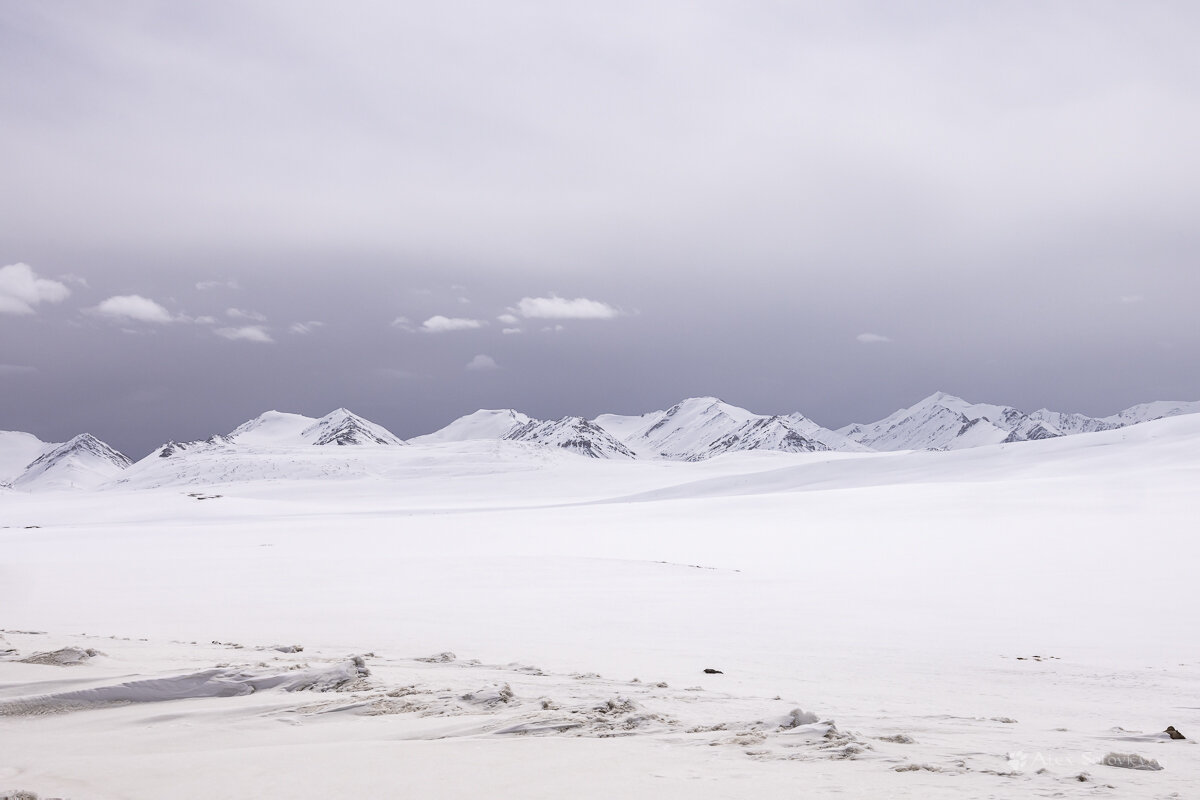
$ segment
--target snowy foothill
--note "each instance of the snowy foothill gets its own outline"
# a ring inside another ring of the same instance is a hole
[[[648,458],[588,458],[568,448],[502,438],[494,419],[481,421],[489,436],[402,445],[316,446],[315,419],[277,414],[226,435],[153,453],[94,490],[0,488],[0,789],[67,798],[418,796],[576,797],[885,796],[898,797],[1185,797],[1200,781],[1196,695],[1200,682],[1197,606],[1187,596],[1199,558],[1200,415],[1184,415],[1098,432],[939,451],[742,450],[695,461]],[[593,424],[621,441],[658,421],[624,422],[620,437],[599,419]]]

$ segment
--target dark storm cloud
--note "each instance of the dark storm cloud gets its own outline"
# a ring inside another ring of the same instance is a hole
[[[975,399],[1103,414],[1152,397],[1200,398],[1193,300],[1200,291],[1194,211],[1200,202],[1200,58],[1191,40],[1200,16],[1192,4],[1076,4],[504,3],[128,3],[0,3],[0,162],[0,266],[20,263],[71,290],[68,298],[0,316],[0,359],[4,426],[62,439],[86,427],[139,455],[162,439],[210,435],[272,406],[318,415],[343,404],[411,436],[481,406],[515,406],[538,416],[649,411],[691,394],[716,394],[760,412],[801,410],[829,426],[878,417],[940,388]]]

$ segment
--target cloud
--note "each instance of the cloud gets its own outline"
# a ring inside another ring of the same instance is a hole
[[[528,297],[522,298],[517,305],[518,312],[526,318],[543,319],[611,319],[621,315],[617,309],[603,302],[582,298],[569,299],[552,296],[534,298]]]
[[[319,327],[323,327],[326,323],[319,321],[309,321],[305,322],[295,322],[289,326],[289,332],[293,334],[302,335],[306,335],[312,333]]]
[[[193,318],[191,321],[196,324],[205,324],[209,325],[214,324],[217,322],[216,318],[208,315],[204,315]]]
[[[16,375],[33,373],[38,371],[36,368],[22,365],[4,364],[0,364],[0,375]]]
[[[138,295],[124,295],[111,297],[101,302],[92,310],[98,314],[117,321],[133,321],[160,324],[172,323],[175,319],[163,306],[151,299]]]
[[[480,320],[461,318],[449,318],[441,315],[437,315],[425,320],[421,327],[425,332],[435,333],[482,328],[485,323]]]
[[[222,328],[214,331],[217,335],[230,340],[239,341],[245,341],[259,343],[274,343],[274,339],[269,335],[264,327],[260,325],[253,325],[239,328]]]
[[[506,335],[521,334],[523,329],[518,328],[503,328],[501,333]]]
[[[865,344],[887,343],[892,341],[891,338],[883,335],[872,333],[862,333],[855,337],[858,342]]]
[[[481,354],[476,356],[464,367],[468,370],[475,371],[482,371],[495,370],[499,368],[497,363],[491,356]]]
[[[511,313],[505,313],[500,315],[496,318],[499,322],[510,326],[518,324],[520,320],[517,316]]]
[[[391,327],[395,327],[409,332],[416,331],[410,319],[404,316],[397,316],[390,324]]]
[[[220,288],[225,288],[233,290],[240,290],[240,285],[234,280],[223,281],[213,280],[196,282],[195,287],[197,290],[204,291]]]
[[[27,264],[17,263],[0,267],[0,313],[19,314],[26,315],[35,313],[34,307],[42,302],[55,303],[61,302],[70,294],[70,290],[61,282],[40,278]]]
[[[225,311],[227,316],[234,319],[239,319],[250,320],[258,322],[265,322],[268,318],[260,312],[252,311],[248,311],[236,308],[229,308]]]

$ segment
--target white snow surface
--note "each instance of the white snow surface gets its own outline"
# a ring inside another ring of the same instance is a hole
[[[698,462],[589,458],[525,442],[483,440],[404,447],[341,447],[213,441],[139,462],[98,492],[6,492],[0,505],[0,788],[62,798],[360,797],[797,797],[1189,797],[1200,782],[1200,711],[1191,700],[1200,688],[1200,611],[1189,595],[1200,553],[1194,522],[1200,518],[1200,415],[1191,414],[1108,431],[942,452],[731,452]],[[97,653],[69,666],[21,660],[66,648]],[[1158,762],[1162,770],[1124,769],[1112,753],[1129,763]],[[1190,738],[1164,737],[1169,724]]]

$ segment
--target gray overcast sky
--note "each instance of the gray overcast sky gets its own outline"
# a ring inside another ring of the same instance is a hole
[[[271,407],[318,416],[343,405],[410,437],[480,407],[515,407],[537,417],[657,410],[689,395],[712,394],[762,413],[798,410],[831,427],[879,418],[940,388],[973,400],[1104,414],[1150,399],[1199,399],[1200,197],[1200,6],[1192,2],[925,3],[663,2],[204,2],[0,0],[0,426],[58,441],[86,429],[137,458],[162,441],[221,433]]]

